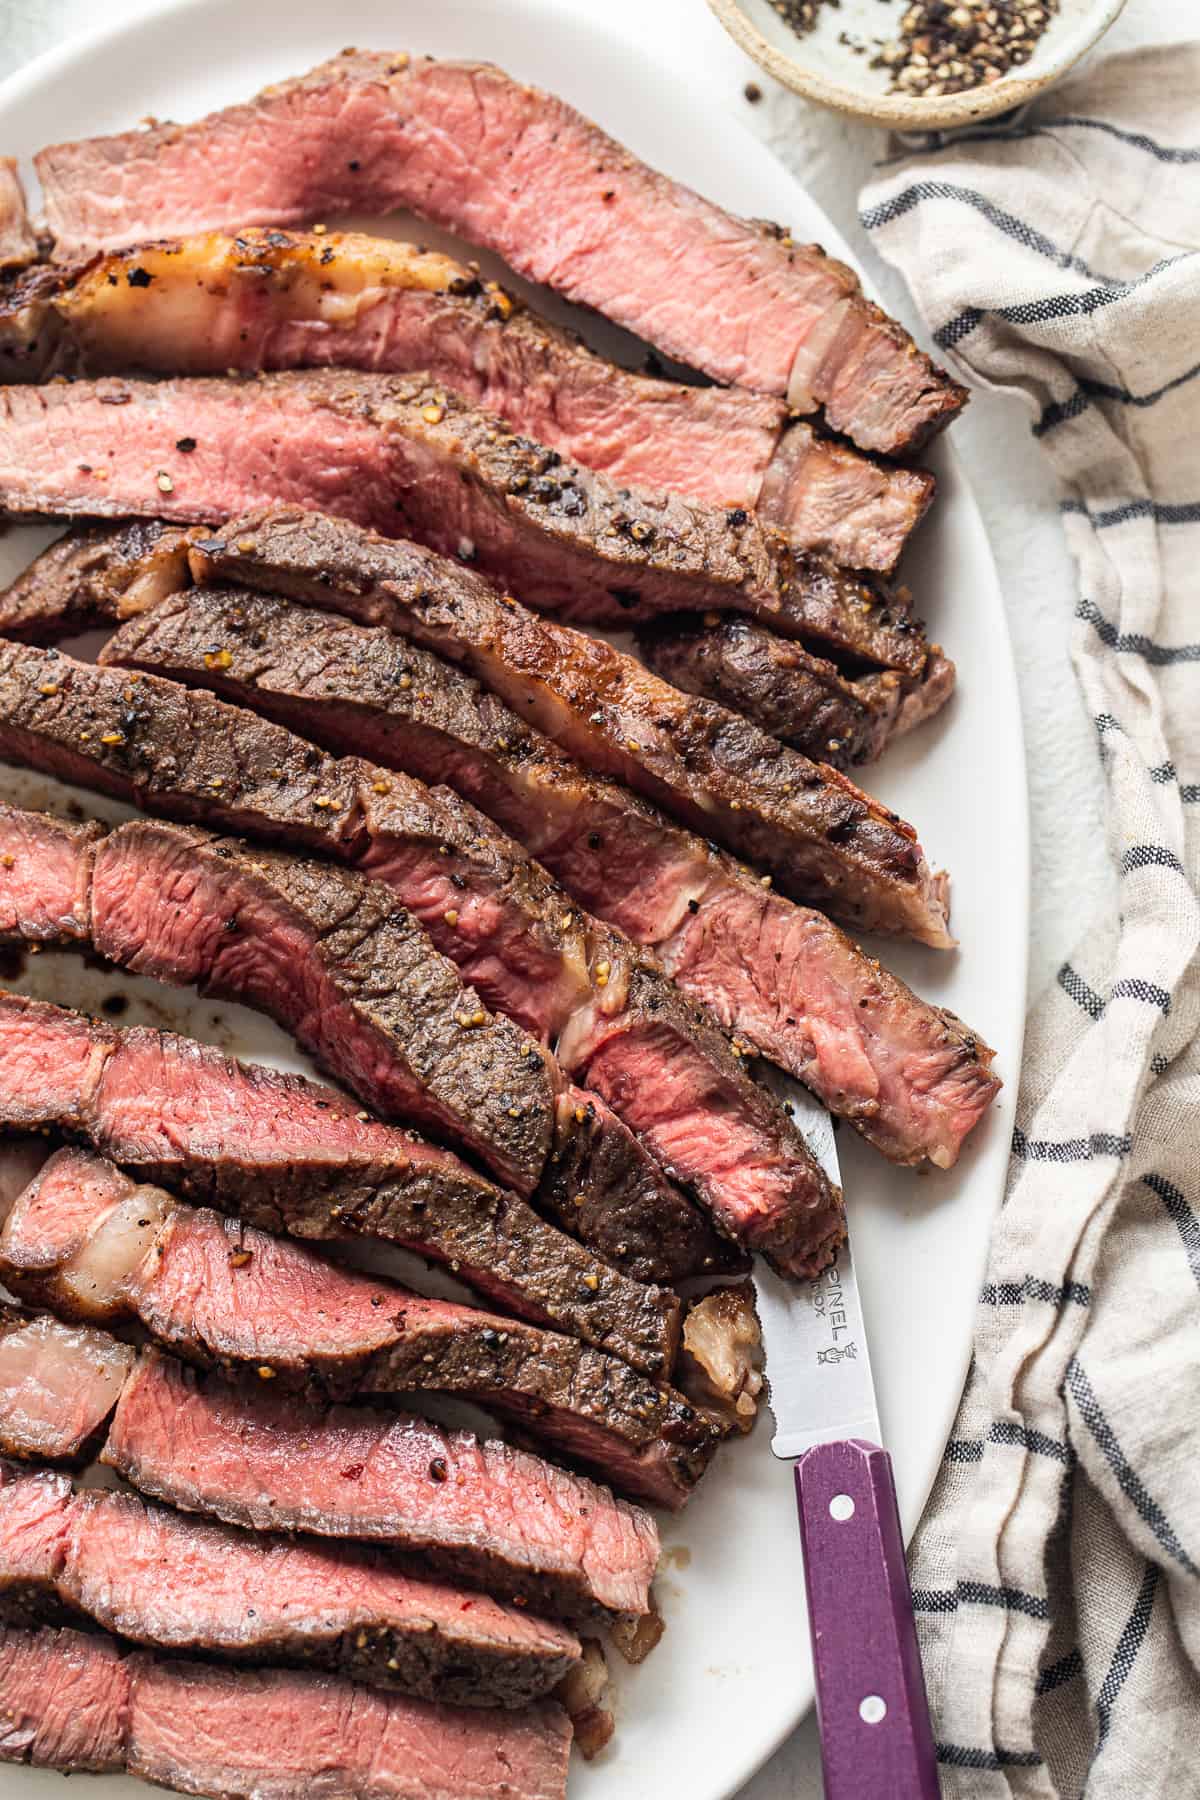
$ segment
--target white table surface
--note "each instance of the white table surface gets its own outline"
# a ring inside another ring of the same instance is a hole
[[[1030,994],[1036,996],[1068,953],[1091,915],[1108,902],[1112,885],[1105,851],[1102,794],[1095,740],[1075,691],[1067,647],[1075,594],[1074,570],[1065,550],[1056,507],[1019,403],[978,394],[954,434],[979,498],[997,562],[1016,649],[1026,736],[1031,803],[1033,892]],[[728,40],[702,0],[560,0],[564,8],[591,9],[627,26],[686,79],[703,82],[755,129],[808,188],[858,250],[883,303],[914,329],[918,323],[901,283],[874,256],[857,220],[857,193],[884,144],[883,133],[809,106],[768,79]],[[101,14],[91,0],[0,0],[0,76],[100,20],[135,16],[146,0],[108,0]],[[810,1719],[745,1790],[742,1800],[818,1800],[822,1792],[815,1735]],[[1114,49],[1195,36],[1194,0],[1132,0],[1103,46]],[[762,101],[750,105],[742,91],[750,80],[762,90]]]

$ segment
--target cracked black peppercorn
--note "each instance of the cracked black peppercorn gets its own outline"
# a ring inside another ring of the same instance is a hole
[[[891,91],[912,96],[935,98],[992,84],[1030,58],[1052,18],[1059,12],[1060,0],[916,0],[905,8],[895,35],[883,36],[884,10],[880,0],[881,35],[854,38],[842,31],[839,39],[859,55],[870,55],[870,67],[888,71]],[[817,27],[826,7],[838,8],[841,0],[769,0],[775,12],[801,37]]]

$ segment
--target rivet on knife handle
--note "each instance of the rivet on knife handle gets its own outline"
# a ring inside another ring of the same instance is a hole
[[[827,1800],[938,1800],[940,1789],[890,1460],[884,1449],[860,1440],[821,1443],[799,1457],[794,1472],[803,1548]]]

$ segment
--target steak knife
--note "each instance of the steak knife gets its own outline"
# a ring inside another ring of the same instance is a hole
[[[827,1800],[938,1800],[940,1788],[890,1457],[883,1447],[861,1305],[847,1242],[831,1267],[811,1283],[789,1284],[761,1267],[756,1279],[776,1456],[792,1463],[803,1552],[819,1726]],[[786,1099],[814,1157],[836,1183],[840,1176],[832,1120],[815,1101],[788,1082]]]

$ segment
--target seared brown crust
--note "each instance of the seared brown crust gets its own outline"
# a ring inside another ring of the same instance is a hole
[[[198,586],[122,627],[105,648],[105,659],[209,686],[337,751],[363,751],[375,761],[435,782],[445,774],[555,871],[576,899],[659,953],[682,990],[706,1004],[724,1024],[810,1085],[830,1109],[849,1119],[886,1155],[898,1161],[952,1163],[962,1137],[996,1089],[989,1048],[956,1020],[922,1001],[822,916],[765,890],[759,878],[615,782],[584,769],[467,676],[408,640],[264,593]],[[872,679],[887,687],[876,703],[884,717],[894,718],[900,678],[885,674]]]
[[[833,664],[810,653],[794,642],[778,638],[752,622],[681,613],[638,628],[637,645],[647,666],[678,690],[712,700],[747,717],[777,739],[840,770],[873,758],[883,749],[884,733],[878,729],[877,717]]]
[[[783,746],[744,719],[711,702],[687,699],[611,646],[530,613],[465,571],[402,542],[394,542],[322,515],[277,508],[249,515],[198,543],[191,557],[199,579],[233,580],[287,594],[399,632],[464,666],[559,743],[604,773],[617,776],[697,830],[764,867],[789,896],[818,904],[855,928],[911,935],[938,948],[949,946],[944,878],[930,874],[913,829],[838,774]]]
[[[785,602],[775,619],[759,614],[765,624],[784,635],[804,640],[850,667],[863,665],[895,670],[913,679],[920,677],[930,650],[920,621],[911,615],[907,590],[837,568],[828,558],[798,553],[794,560]]]
[[[740,506],[723,510],[670,494],[623,486],[511,431],[497,415],[479,410],[424,375],[401,377],[318,370],[268,375],[253,383],[209,378],[139,382],[120,379],[0,391],[0,415],[5,420],[2,503],[14,514],[162,518],[217,523],[254,498],[322,505],[393,536],[403,530],[447,556],[460,556],[549,613],[590,622],[625,624],[663,612],[708,608],[749,613],[786,635],[812,639],[855,659],[919,674],[927,651],[903,595],[882,581],[848,575],[823,556],[793,555],[783,534]],[[332,433],[343,449],[338,484],[314,460]],[[111,440],[112,408],[122,408],[123,438]],[[53,604],[46,593],[38,602],[48,620]]]
[[[556,1086],[544,1050],[509,1019],[489,1014],[390,889],[353,871],[182,825],[136,820],[111,832],[97,855],[90,936],[98,953],[136,972],[197,985],[201,991],[262,1008],[284,1025],[330,1072],[381,1114],[465,1143],[496,1178],[528,1197],[537,1187],[551,1150]]]
[[[843,676],[836,666],[751,620],[725,615],[678,615],[638,628],[638,647],[648,666],[677,689],[710,699],[745,716],[785,744],[841,769],[878,758],[893,735],[936,712],[949,699],[954,687],[954,666],[939,654],[927,660],[927,670],[937,669],[937,683],[931,687],[924,675],[915,683],[892,670],[854,681]],[[902,718],[906,696],[913,695],[914,712]],[[924,705],[914,698],[924,689]]]
[[[586,1080],[586,1063],[603,1030],[671,1032],[679,1053],[701,1057],[706,1085],[757,1132],[776,1169],[775,1193],[816,1218],[840,1217],[840,1198],[816,1166],[795,1126],[747,1075],[720,1032],[701,1033],[693,1012],[653,960],[614,931],[587,918],[497,830],[458,797],[348,759],[340,762],[254,715],[149,675],[124,676],[47,651],[0,644],[0,753],[180,818],[205,820],[250,833],[310,845],[387,879],[390,835],[401,848],[415,837],[427,869],[426,843],[464,892],[513,909],[522,937],[521,954],[540,952],[542,981],[557,988],[557,1030],[572,1029],[572,1050],[563,1057]],[[803,1260],[789,1228],[774,1242],[771,1217],[763,1225],[762,1247]],[[601,1308],[585,1306],[586,1320],[598,1326]],[[647,1303],[640,1299],[630,1307],[634,1319]],[[583,1304],[572,1288],[572,1309]],[[636,980],[638,1006],[629,1001]]]
[[[18,1130],[53,1128],[87,1141],[122,1167],[278,1235],[314,1240],[361,1236],[389,1241],[449,1267],[481,1292],[539,1324],[552,1324],[629,1361],[646,1375],[666,1376],[673,1363],[680,1325],[676,1295],[631,1281],[540,1220],[524,1201],[488,1182],[446,1151],[433,1151],[413,1134],[392,1130],[365,1151],[354,1138],[354,1106],[337,1092],[256,1064],[240,1064],[186,1038],[144,1029],[125,1030],[10,993],[0,992],[0,1023],[13,1055],[6,1070],[0,1055],[1,1124]],[[113,1060],[188,1095],[216,1092],[223,1108],[252,1122],[236,1145],[227,1122],[214,1142],[202,1109],[162,1122],[150,1106],[128,1131],[124,1105],[109,1117],[95,1105],[95,1093],[21,1083],[18,1048],[48,1045],[51,1061],[65,1036],[88,1047],[96,1084]],[[305,1115],[315,1107],[329,1117],[329,1146],[301,1143],[284,1154],[253,1131],[253,1121],[286,1114],[294,1104]]]
[[[732,1273],[749,1265],[746,1253],[721,1235],[598,1097],[577,1088],[569,1088],[557,1098],[555,1142],[533,1203],[563,1230],[580,1239],[614,1267],[642,1282],[672,1282],[704,1274]]]

